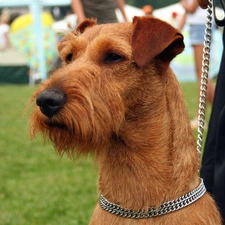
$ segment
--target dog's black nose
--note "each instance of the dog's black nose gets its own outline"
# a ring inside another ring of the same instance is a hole
[[[41,112],[48,117],[51,117],[56,114],[63,105],[65,101],[65,96],[61,91],[57,90],[43,90],[38,96],[36,100],[36,104],[40,107]]]

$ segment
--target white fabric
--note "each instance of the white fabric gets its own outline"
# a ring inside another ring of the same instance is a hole
[[[5,47],[7,45],[7,41],[5,37],[5,35],[9,30],[9,25],[5,24],[0,24],[0,47]]]
[[[186,23],[191,24],[205,24],[206,20],[207,10],[205,10],[201,8],[198,6],[194,13],[190,14],[192,13],[189,13],[187,14]],[[193,0],[188,0],[188,4],[192,4]]]

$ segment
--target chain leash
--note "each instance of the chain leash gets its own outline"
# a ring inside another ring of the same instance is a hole
[[[205,123],[206,100],[207,96],[207,88],[209,72],[210,56],[211,37],[212,29],[212,0],[209,0],[209,4],[208,4],[206,21],[205,26],[204,46],[203,50],[202,71],[201,79],[200,94],[199,102],[198,119],[198,125],[197,146],[197,152],[198,150],[200,161],[201,159],[201,153],[202,149],[203,135]]]

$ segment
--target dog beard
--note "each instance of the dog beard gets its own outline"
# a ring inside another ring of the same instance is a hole
[[[56,150],[60,153],[66,152],[69,153],[84,154],[91,151],[95,151],[105,145],[113,134],[117,133],[122,120],[117,118],[123,118],[123,114],[120,110],[113,114],[109,111],[108,106],[104,104],[100,96],[96,95],[91,97],[89,92],[81,91],[78,88],[76,91],[72,90],[70,94],[68,89],[65,95],[67,96],[65,104],[62,107],[56,114],[51,117],[48,117],[43,114],[38,106],[35,107],[30,118],[30,132],[31,138],[35,137],[37,133],[41,132],[45,141],[48,139],[52,142]],[[41,92],[37,91],[33,98],[35,98]]]

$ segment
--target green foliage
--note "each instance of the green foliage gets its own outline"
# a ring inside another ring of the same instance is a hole
[[[53,148],[48,142],[44,145],[40,137],[30,141],[28,133],[28,116],[22,116],[28,100],[34,88],[26,86],[0,86],[1,101],[0,122],[0,188],[0,225],[87,225],[93,211],[97,198],[97,169],[91,157],[77,161],[73,161],[66,156],[60,157],[55,153]],[[186,98],[189,111],[192,118],[195,114],[197,105],[197,86],[193,83],[182,84]]]

